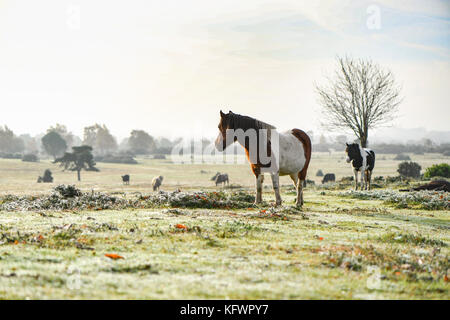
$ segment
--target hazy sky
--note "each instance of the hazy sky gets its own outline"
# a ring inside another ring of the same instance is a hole
[[[173,137],[183,134],[193,134],[195,130],[211,135],[216,134],[220,108],[250,115],[283,128],[317,129],[320,122],[320,111],[314,90],[314,82],[321,83],[326,75],[333,71],[336,55],[348,54],[357,57],[369,57],[392,70],[403,89],[404,100],[396,126],[408,128],[419,127],[436,130],[449,130],[450,72],[450,2],[414,0],[379,1],[221,0],[131,0],[127,1],[79,0],[0,0],[0,125],[6,124],[17,133],[39,133],[57,122],[65,124],[75,134],[82,135],[82,127],[98,122],[106,124],[117,137],[124,138],[133,128],[143,129],[156,136],[165,135]]]

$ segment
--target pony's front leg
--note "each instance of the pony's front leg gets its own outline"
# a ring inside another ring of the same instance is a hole
[[[256,195],[255,204],[258,204],[262,202],[262,186],[264,178],[263,174],[258,174],[256,177]]]
[[[279,185],[279,173],[272,173],[271,176],[273,187],[276,199],[276,205],[281,205],[282,202],[280,194]]]
[[[355,186],[355,191],[358,190],[358,171],[355,169],[353,169],[354,174]]]

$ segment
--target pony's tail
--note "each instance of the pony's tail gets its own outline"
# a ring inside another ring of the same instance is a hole
[[[299,173],[299,179],[302,181],[306,179],[307,172],[311,157],[312,147],[311,139],[310,138],[303,130],[297,129],[292,129],[292,134],[302,143],[304,151],[305,159],[306,159],[305,164],[303,168]]]

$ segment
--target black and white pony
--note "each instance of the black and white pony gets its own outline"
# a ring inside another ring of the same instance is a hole
[[[358,188],[358,173],[362,174],[361,175],[361,190],[370,190],[371,186],[371,178],[375,163],[375,152],[369,149],[363,148],[358,144],[356,143],[349,144],[347,143],[346,151],[347,155],[346,163],[352,163],[355,181],[355,190],[359,189]]]

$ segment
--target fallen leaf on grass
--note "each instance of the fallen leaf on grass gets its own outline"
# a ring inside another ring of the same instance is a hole
[[[176,224],[175,228],[176,227],[178,229],[183,229],[187,230],[187,227],[185,225],[181,224]]]
[[[125,258],[117,254],[105,254],[105,256],[111,259],[115,260],[119,259],[123,259]]]

